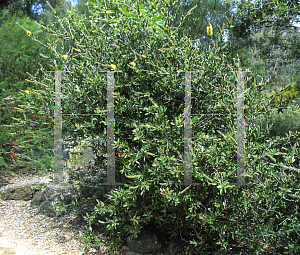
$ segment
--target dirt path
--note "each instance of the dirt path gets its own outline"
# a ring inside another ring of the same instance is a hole
[[[112,252],[110,247],[103,244],[99,250],[90,249],[83,252],[82,236],[85,230],[86,222],[79,219],[72,219],[68,215],[55,219],[38,213],[36,208],[30,207],[30,201],[2,200],[0,197],[0,255],[13,255],[17,254],[22,255],[58,255],[62,254],[67,255],[96,255],[101,254],[138,255],[132,252],[124,245],[116,253]],[[12,186],[21,185],[32,183],[46,183],[50,182],[49,176],[53,173],[48,173],[44,174],[38,173],[29,174],[27,169],[15,169],[12,176],[0,170],[3,186],[0,187],[0,191]],[[64,241],[58,241],[58,237],[62,237]],[[98,233],[102,240],[104,238],[101,233]],[[63,176],[67,176],[66,171]],[[84,162],[80,159],[80,163]]]

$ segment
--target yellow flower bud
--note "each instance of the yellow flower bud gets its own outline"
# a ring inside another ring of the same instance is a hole
[[[112,64],[110,66],[114,71],[116,69],[116,65]]]
[[[134,62],[129,63],[134,66],[136,66],[136,63]]]
[[[213,29],[211,23],[209,23],[209,25],[207,27],[207,34],[208,36],[212,36],[213,32]]]
[[[28,94],[31,92],[29,90],[25,90],[25,93]]]
[[[32,33],[28,30],[26,32],[28,36],[31,36]]]
[[[63,55],[62,57],[66,60],[68,57],[68,55]]]
[[[144,55],[141,56],[144,58],[146,58],[146,56]]]

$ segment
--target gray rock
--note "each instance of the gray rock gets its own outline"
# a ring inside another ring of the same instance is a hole
[[[58,201],[62,201],[65,205],[69,205],[74,201],[79,198],[79,196],[77,192],[73,189],[63,189],[59,188],[55,189],[50,189],[47,187],[46,189],[35,193],[31,202],[30,206],[35,207],[39,207],[37,211],[41,214],[47,215],[49,217],[59,217],[65,214],[63,213],[65,212],[59,212],[55,210],[54,203]]]
[[[44,190],[43,190],[35,193],[31,201],[30,206],[35,207],[40,205],[41,203],[50,198],[53,193],[54,192],[52,192],[48,189]]]
[[[6,189],[0,194],[2,199],[5,200],[21,200],[26,201],[31,200],[34,194],[37,190],[36,187],[39,185],[37,184],[28,184],[26,185],[22,185]]]
[[[45,154],[41,152],[37,151],[34,151],[34,156],[36,156],[38,158],[42,158]],[[46,153],[50,156],[53,152],[48,151],[50,152]]]
[[[165,255],[179,255],[183,254],[184,248],[184,242],[178,237],[173,238],[169,238],[165,235],[155,228],[156,229],[151,229],[151,225],[147,225],[139,231],[136,238],[134,238],[134,234],[129,234],[126,239],[126,244],[123,248],[124,254],[129,255],[147,254],[152,255],[158,255],[156,254]]]
[[[53,206],[56,201],[63,201],[64,204],[67,205],[71,204],[73,201],[79,198],[78,192],[73,188],[53,188],[51,189],[44,184],[43,185],[44,189],[37,188],[42,184],[25,184],[27,185],[22,185],[9,188],[3,191],[2,190],[1,199],[6,200],[20,200],[27,201],[31,199],[30,206],[34,207],[38,207],[38,211],[40,214],[44,214],[50,217],[58,216],[56,217],[62,216],[65,212],[57,212]]]
[[[57,212],[54,207],[54,200],[52,199],[45,201],[41,203],[38,209],[38,212],[41,214],[43,214],[49,217],[59,217],[63,215],[63,213],[61,212]]]
[[[70,151],[71,150],[67,149],[62,151],[62,155],[64,160],[69,159],[69,155]]]

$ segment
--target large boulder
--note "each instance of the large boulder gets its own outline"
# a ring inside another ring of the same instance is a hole
[[[145,226],[137,233],[137,237],[135,237],[133,233],[129,234],[126,239],[126,244],[129,250],[137,254],[159,254],[174,255],[183,254],[183,242],[178,238],[171,238],[163,234],[156,228],[150,224]]]
[[[129,234],[129,235],[126,239],[126,243],[129,249],[134,252],[141,254],[147,254],[159,251],[163,249],[164,247],[164,243],[162,237],[157,233],[153,231],[144,229],[140,231],[139,231],[136,238],[135,239],[134,234]]]

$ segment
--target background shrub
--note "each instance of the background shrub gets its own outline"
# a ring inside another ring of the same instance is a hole
[[[0,43],[3,47],[0,48],[0,84],[1,102],[0,113],[1,119],[0,134],[0,165],[6,170],[10,170],[26,168],[26,171],[38,171],[53,170],[53,149],[54,139],[50,137],[53,133],[53,119],[54,113],[49,104],[53,97],[53,94],[45,93],[45,89],[39,85],[34,86],[25,79],[33,75],[39,82],[42,78],[43,71],[50,71],[52,66],[50,60],[53,52],[43,46],[30,38],[34,35],[43,45],[50,41],[54,41],[52,37],[42,38],[44,34],[44,30],[21,12],[11,16],[7,10],[3,8],[1,18],[2,22],[0,28]],[[41,159],[33,153],[37,150],[46,156]],[[10,145],[12,141],[14,145]]]

